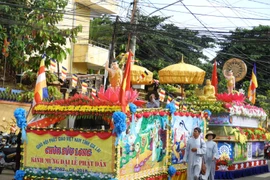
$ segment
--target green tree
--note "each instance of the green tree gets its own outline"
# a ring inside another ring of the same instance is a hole
[[[216,59],[220,67],[222,67],[226,61],[231,58],[238,58],[242,60],[246,63],[247,67],[247,76],[241,81],[236,84],[237,88],[243,88],[247,92],[253,66],[253,63],[256,63],[257,69],[257,78],[259,86],[256,93],[263,95],[270,89],[270,84],[269,77],[270,73],[269,60],[270,60],[269,56],[270,52],[269,43],[269,38],[270,26],[264,26],[260,25],[251,29],[242,29],[238,28],[234,31],[230,32],[230,34],[224,36],[224,40],[219,43],[221,49],[218,53]]]
[[[92,40],[106,45],[110,44],[111,42],[113,30],[113,22],[108,16],[104,16],[100,18],[95,18],[94,20],[90,21],[90,29],[89,33],[90,41]]]
[[[140,15],[137,26],[129,24],[131,22],[120,21],[117,25],[117,31],[116,35],[117,39],[116,44],[116,55],[126,51],[127,40],[130,33],[136,33],[137,38],[136,49],[136,59],[140,59],[140,64],[154,72],[155,77],[158,71],[166,66],[180,62],[182,54],[184,55],[186,63],[190,63],[195,65],[202,64],[200,59],[208,59],[202,52],[204,48],[209,48],[214,46],[214,40],[207,36],[198,34],[200,32],[187,29],[182,29],[173,24],[169,24],[165,22],[169,17],[152,16],[151,17]],[[105,44],[110,44],[111,40],[111,35],[113,31],[113,25],[112,20],[107,17],[97,18],[92,21],[90,30],[92,34],[91,39],[95,41],[99,41]],[[99,34],[103,35],[101,40]]]
[[[9,68],[15,70],[20,70],[32,69],[35,73],[38,69],[42,53],[46,54],[48,58],[52,58],[59,62],[65,59],[68,52],[70,52],[70,49],[66,48],[67,39],[71,42],[75,43],[77,33],[81,31],[81,26],[65,29],[61,29],[57,26],[60,21],[62,21],[65,13],[64,9],[67,6],[68,0],[59,0],[55,1],[49,0],[38,1],[34,0],[13,0],[11,3],[10,0],[2,0],[0,6],[0,16],[1,20],[0,29],[0,41],[2,42],[7,36],[10,41],[8,63],[9,61]],[[49,61],[45,62],[48,66]],[[2,48],[2,43],[0,44],[0,48]]]

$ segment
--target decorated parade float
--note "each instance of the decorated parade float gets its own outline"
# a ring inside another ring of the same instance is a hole
[[[230,68],[234,71],[228,71],[228,75],[226,75],[226,71],[223,72],[228,81],[227,80],[228,93],[216,94],[214,99],[207,95],[202,96],[198,95],[200,100],[199,104],[204,108],[209,109],[212,113],[207,122],[207,129],[213,131],[217,136],[215,140],[217,142],[218,148],[219,158],[216,163],[216,170],[215,179],[231,179],[263,173],[269,172],[267,160],[265,159],[264,150],[266,145],[270,139],[270,133],[263,128],[263,125],[267,124],[267,115],[263,109],[247,103],[245,94],[242,89],[238,92],[229,87],[231,78],[235,73],[235,82],[231,84],[235,87],[234,83],[240,81],[246,74],[245,64],[239,59],[234,58],[227,61],[222,69]],[[253,98],[249,98],[254,105],[255,102],[255,94]],[[207,89],[211,89],[211,85],[206,85]],[[253,77],[250,84],[255,83]],[[233,67],[237,63],[237,68]],[[243,66],[242,70],[238,68]]]
[[[33,110],[34,120],[27,125],[26,132],[25,142],[22,146],[21,172],[26,179],[118,179],[168,179],[169,176],[173,179],[186,179],[186,168],[180,164],[184,151],[185,144],[190,136],[194,128],[200,126],[203,130],[205,125],[204,120],[208,113],[192,113],[176,111],[174,103],[167,104],[167,109],[137,109],[135,98],[137,97],[137,93],[132,91],[133,95],[127,108],[127,112],[123,113],[121,104],[117,102],[112,103],[112,99],[108,96],[110,89],[103,94],[107,99],[98,98],[92,99],[81,95],[77,95],[67,100],[60,100],[50,103],[41,103],[35,106]],[[22,117],[25,112],[21,109],[15,110],[15,117]],[[103,93],[98,93],[101,97]]]
[[[171,102],[166,105],[166,108],[140,108],[144,102],[138,100],[138,92],[129,87],[130,83],[126,83],[130,78],[127,74],[130,63],[127,63],[122,83],[120,87],[111,85],[111,87],[105,91],[102,87],[95,97],[92,93],[90,97],[78,94],[68,99],[49,102],[40,102],[33,107],[33,118],[30,122],[26,123],[25,114],[25,110],[19,108],[14,113],[18,125],[21,129],[21,136],[23,142],[21,146],[21,163],[20,170],[16,171],[15,179],[53,179],[160,179],[186,179],[186,168],[182,163],[184,153],[186,144],[191,135],[195,127],[199,127],[203,130],[202,137],[204,136],[205,128],[205,119],[208,118],[209,112],[197,111],[199,112],[180,111],[178,103]],[[141,76],[132,79],[145,80]],[[192,82],[192,76],[187,81]],[[193,73],[193,77],[196,78],[196,73]],[[202,71],[203,75],[206,73]]]
[[[22,143],[21,148],[21,168],[16,172],[15,179],[23,178],[28,179],[120,179],[126,180],[135,179],[144,179],[148,180],[161,179],[185,180],[187,176],[186,167],[183,163],[183,158],[187,141],[191,137],[194,127],[202,128],[201,138],[203,138],[207,129],[214,131],[217,135],[216,139],[219,147],[220,158],[217,162],[216,178],[225,179],[231,179],[249,174],[266,172],[266,161],[261,159],[261,149],[265,140],[270,138],[269,134],[263,129],[259,127],[260,121],[265,120],[266,116],[263,110],[254,106],[243,105],[243,95],[231,94],[216,95],[212,85],[207,81],[204,92],[198,95],[197,99],[189,102],[184,100],[184,91],[182,90],[182,100],[176,99],[168,103],[165,108],[140,108],[144,103],[138,99],[138,92],[129,87],[130,78],[128,74],[130,66],[128,60],[121,87],[113,86],[105,90],[101,87],[97,95],[86,96],[78,94],[68,99],[49,102],[41,102],[33,107],[33,119],[27,124],[25,117],[25,110],[19,108],[13,113],[21,130]],[[182,62],[159,71],[160,83],[195,84],[203,84],[205,72],[197,67]],[[166,94],[162,89],[159,93],[159,100],[164,101]],[[242,114],[238,114],[237,108],[242,110]],[[227,96],[233,100],[227,101]],[[242,101],[235,100],[241,97]]]
[[[227,112],[213,113],[208,122],[208,128],[217,134],[216,141],[218,145],[219,159],[216,165],[216,179],[230,179],[267,172],[269,172],[267,161],[264,157],[264,152],[265,142],[270,141],[270,133],[260,126],[266,121],[266,114],[263,109],[243,103],[244,98],[244,94],[220,94],[216,97],[224,102],[224,106]]]

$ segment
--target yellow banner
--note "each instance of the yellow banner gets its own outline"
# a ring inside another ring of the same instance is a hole
[[[114,173],[115,149],[114,145],[115,137],[111,136],[106,139],[102,139],[95,135],[89,138],[86,138],[81,135],[78,135],[74,137],[71,137],[64,134],[55,137],[55,136],[48,134],[38,135],[32,132],[27,133],[28,144],[24,143],[24,162],[23,166],[26,168],[35,168],[53,170],[71,172],[85,173],[89,172]]]

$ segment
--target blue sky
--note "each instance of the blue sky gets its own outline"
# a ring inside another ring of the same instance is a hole
[[[182,0],[186,7],[180,2],[154,13],[153,15],[168,16],[172,16],[168,21],[168,23],[172,23],[180,27],[185,28],[196,30],[199,30],[215,38],[219,38],[216,32],[219,31],[223,32],[233,30],[238,27],[239,28],[246,28],[250,29],[255,26],[262,25],[270,25],[270,0]],[[150,14],[158,9],[173,3],[177,0],[139,0],[139,7],[142,13],[146,15]],[[218,48],[214,49],[208,49],[203,52],[210,58],[214,57]],[[117,0],[121,2],[121,6],[129,7],[129,3],[133,0]],[[120,10],[120,14],[125,15],[125,10]],[[190,12],[194,13],[193,16]]]

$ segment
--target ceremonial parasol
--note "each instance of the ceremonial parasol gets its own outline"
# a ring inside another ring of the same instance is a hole
[[[184,63],[183,59],[183,55],[180,63],[168,66],[159,71],[159,82],[162,84],[201,84],[204,82],[205,72],[205,71],[193,65]]]
[[[153,73],[151,72],[147,69],[141,66],[140,66],[133,64],[131,66],[131,84],[134,85],[148,85],[153,83]]]

